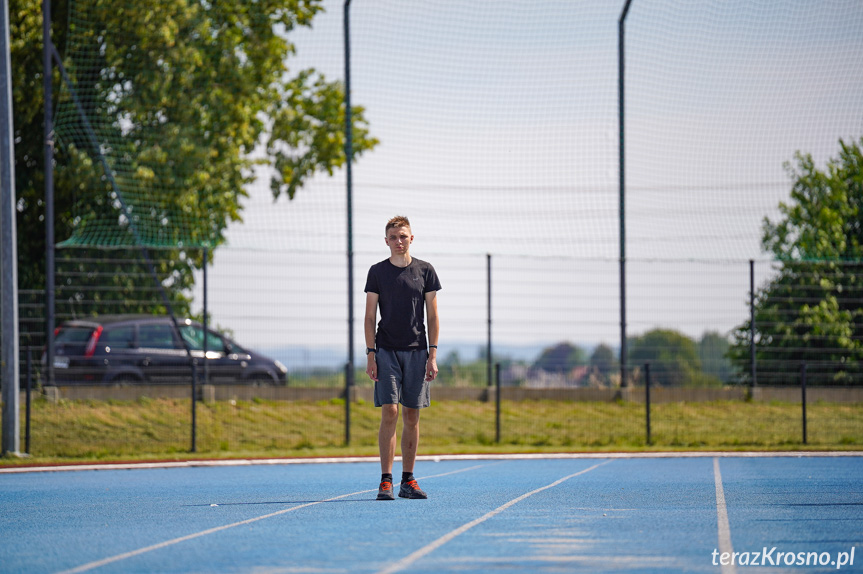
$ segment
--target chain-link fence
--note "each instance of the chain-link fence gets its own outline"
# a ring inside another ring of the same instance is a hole
[[[489,448],[624,448],[633,446],[737,448],[798,445],[853,446],[863,441],[860,412],[863,406],[856,345],[861,337],[830,338],[830,331],[859,333],[863,326],[854,314],[860,298],[853,266],[816,263],[788,267],[770,262],[633,262],[627,328],[629,360],[625,370],[620,368],[620,303],[616,262],[491,256],[432,257],[445,288],[438,295],[442,329],[439,357],[440,376],[432,387],[433,407],[425,415],[424,445],[437,450]],[[370,448],[376,445],[377,412],[372,405],[372,385],[358,360],[352,388],[345,403],[347,301],[337,255],[324,262],[320,255],[223,249],[207,268],[207,297],[210,328],[243,351],[263,355],[286,366],[287,382],[226,376],[216,364],[231,353],[213,343],[208,352],[209,373],[200,354],[194,392],[188,358],[180,346],[161,350],[177,357],[173,370],[155,370],[158,350],[133,339],[129,349],[111,348],[111,320],[138,319],[163,311],[146,274],[134,273],[134,262],[120,252],[86,253],[66,249],[58,260],[57,320],[89,322],[78,348],[95,359],[77,380],[67,374],[77,359],[60,332],[54,385],[48,385],[43,361],[44,323],[41,292],[21,292],[22,389],[33,388],[32,401],[22,400],[29,449],[33,454],[109,456],[147,452],[221,451],[266,453],[339,446]],[[851,319],[841,326],[812,322],[808,311],[831,299]],[[193,317],[202,319],[203,283],[199,277],[197,292],[176,300]],[[118,378],[115,362],[131,361],[141,379]],[[173,259],[156,259],[164,281],[176,273]],[[105,276],[125,278],[126,285],[103,281]],[[360,317],[364,300],[358,289],[355,299]],[[833,285],[815,294],[811,285]],[[355,325],[357,341],[362,341],[361,325]],[[773,312],[778,300],[785,312]]]

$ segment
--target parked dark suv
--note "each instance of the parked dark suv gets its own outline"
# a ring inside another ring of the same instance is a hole
[[[199,374],[199,380],[203,380],[204,330],[200,324],[187,319],[179,320],[179,334],[169,316],[118,315],[68,321],[62,324],[55,332],[55,346],[54,371],[56,384],[116,384],[142,382],[153,383],[191,382],[191,371],[188,354],[180,336],[190,348]],[[287,370],[280,362],[245,349],[230,339],[209,329],[207,339],[207,361],[210,383],[272,384],[287,385]]]

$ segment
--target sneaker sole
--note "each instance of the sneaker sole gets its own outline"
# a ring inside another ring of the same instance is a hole
[[[395,498],[392,488],[388,492],[386,492],[379,490],[377,497],[377,500],[394,500]]]
[[[417,495],[416,496],[414,492],[406,493],[400,491],[398,495],[399,497],[409,499],[428,499],[427,495]]]

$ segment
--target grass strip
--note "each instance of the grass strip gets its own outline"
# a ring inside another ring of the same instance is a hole
[[[420,454],[453,453],[571,452],[623,450],[863,450],[863,404],[816,403],[807,406],[808,442],[802,443],[802,415],[799,403],[728,401],[655,404],[651,411],[651,445],[646,442],[645,405],[623,402],[502,401],[500,443],[496,439],[495,404],[475,401],[438,401],[422,413]],[[32,406],[31,431],[31,459],[0,458],[0,464],[110,460],[135,460],[205,458],[288,457],[355,455],[376,455],[379,410],[362,400],[351,404],[350,446],[345,444],[345,407],[343,399],[323,401],[226,401],[197,405],[197,452],[191,455],[191,405],[187,399],[143,399],[132,401],[35,401]],[[24,416],[22,411],[22,448],[24,441]]]

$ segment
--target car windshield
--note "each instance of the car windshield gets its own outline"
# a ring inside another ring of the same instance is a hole
[[[92,327],[80,327],[68,326],[62,328],[57,335],[55,341],[57,343],[86,343],[95,329]]]
[[[203,329],[195,325],[188,325],[179,328],[183,338],[189,345],[192,350],[203,350],[204,337],[204,333]],[[224,352],[224,344],[221,338],[212,332],[208,332],[207,337],[207,351]]]

